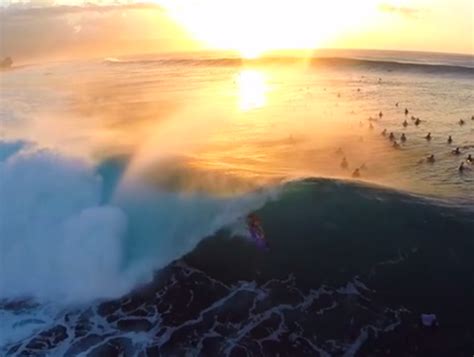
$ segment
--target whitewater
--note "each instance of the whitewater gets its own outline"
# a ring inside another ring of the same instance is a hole
[[[60,301],[64,303],[82,302],[97,298],[113,298],[127,292],[141,281],[147,282],[155,269],[160,268],[193,249],[200,240],[262,205],[267,195],[246,195],[236,198],[215,198],[202,194],[183,194],[154,189],[138,183],[128,183],[113,189],[111,181],[120,182],[122,172],[108,169],[109,177],[104,178],[99,172],[104,166],[96,168],[89,166],[81,160],[73,160],[48,151],[29,151],[20,143],[10,143],[2,146],[3,160],[0,173],[1,187],[0,193],[4,203],[0,209],[2,238],[3,266],[1,280],[3,298],[17,299],[34,297],[44,301]],[[105,190],[113,190],[108,198],[105,194]]]

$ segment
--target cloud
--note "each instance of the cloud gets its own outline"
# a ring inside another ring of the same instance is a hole
[[[60,16],[72,14],[91,13],[106,13],[111,11],[132,10],[150,10],[163,11],[162,7],[156,4],[143,2],[144,3],[136,3],[112,5],[97,5],[89,3],[88,4],[75,6],[69,5],[50,6],[38,7],[10,6],[2,9],[3,15],[10,17],[36,16],[49,17]]]
[[[2,41],[0,48],[0,57],[11,56],[16,63],[34,62],[38,60],[86,58],[104,56],[109,57],[137,53],[162,52],[169,52],[178,51],[186,46],[189,41],[183,32],[160,5],[142,2],[140,3],[125,3],[106,5],[87,4],[83,5],[55,5],[51,3],[46,6],[38,6],[32,3],[11,5],[0,9],[0,37]]]
[[[424,11],[423,9],[403,6],[396,6],[391,4],[385,3],[379,5],[379,10],[382,12],[399,15],[409,18],[418,18]]]

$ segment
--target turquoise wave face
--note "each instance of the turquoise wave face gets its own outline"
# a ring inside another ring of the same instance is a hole
[[[450,206],[442,202],[374,186],[361,185],[343,181],[323,179],[310,179],[286,184],[277,199],[267,202],[257,213],[261,220],[265,235],[271,247],[270,253],[261,254],[251,246],[239,240],[221,241],[218,235],[200,244],[211,247],[215,244],[223,248],[225,244],[238,246],[243,250],[224,258],[215,252],[193,263],[206,265],[221,259],[233,259],[242,269],[232,273],[255,277],[255,267],[244,264],[249,254],[262,255],[263,267],[268,275],[294,273],[304,279],[323,281],[327,278],[347,278],[347,274],[367,274],[378,262],[410,256],[420,267],[425,266],[419,273],[424,274],[431,269],[435,271],[446,270],[442,275],[447,275],[449,269],[453,269],[452,276],[457,276],[456,269],[466,272],[474,271],[474,263],[470,258],[474,250],[474,214],[471,207]],[[436,259],[436,254],[445,255],[450,248],[456,251],[456,257],[447,262],[445,258]],[[222,235],[233,235],[224,231]],[[199,247],[195,254],[199,256]]]

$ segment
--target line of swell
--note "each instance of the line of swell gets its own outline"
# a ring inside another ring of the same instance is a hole
[[[255,65],[280,64],[289,64],[303,62],[309,62],[312,66],[325,65],[329,66],[352,67],[356,66],[376,68],[389,70],[400,70],[409,69],[433,72],[461,72],[474,74],[474,60],[461,64],[418,62],[407,60],[360,58],[328,57],[315,57],[308,59],[300,57],[266,57],[255,59],[227,58],[172,58],[150,59],[134,59],[130,60],[110,59],[105,59],[104,62],[111,65],[125,65],[129,64],[142,65],[172,65],[195,66],[237,66],[246,64]]]

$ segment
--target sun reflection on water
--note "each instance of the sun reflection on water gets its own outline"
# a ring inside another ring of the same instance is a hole
[[[245,112],[260,108],[265,106],[267,100],[266,96],[268,89],[265,76],[261,71],[250,69],[243,69],[238,75],[237,84],[238,82],[238,89],[239,107],[241,111]]]

